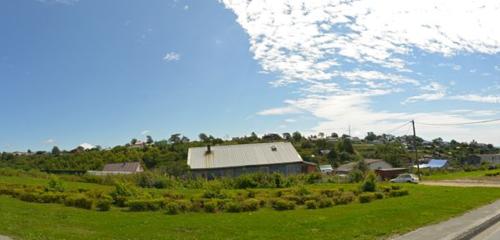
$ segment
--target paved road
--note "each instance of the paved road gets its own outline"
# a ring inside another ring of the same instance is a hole
[[[499,240],[500,238],[500,222],[486,230],[472,239],[473,240]]]
[[[424,227],[398,237],[393,238],[393,240],[452,240],[457,238],[472,231],[489,220],[494,219],[500,215],[500,199],[494,203],[471,211],[461,216],[436,224]],[[499,240],[500,238],[495,238],[494,235],[492,239]],[[487,238],[484,240],[491,240]]]

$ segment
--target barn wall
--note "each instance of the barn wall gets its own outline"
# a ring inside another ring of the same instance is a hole
[[[262,165],[258,166],[235,167],[231,168],[213,169],[191,170],[192,175],[195,177],[199,177],[206,178],[210,179],[220,177],[236,177],[244,174],[251,173],[261,172],[262,173],[273,173],[275,172],[280,173],[286,176],[304,173],[311,171],[307,167],[307,165],[302,163],[290,163],[288,164]]]

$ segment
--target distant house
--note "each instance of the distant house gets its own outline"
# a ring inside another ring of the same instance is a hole
[[[139,162],[126,162],[122,163],[116,163],[106,164],[103,169],[102,171],[88,171],[88,174],[100,176],[107,175],[133,174],[143,172],[144,170],[142,166]]]
[[[134,149],[144,149],[147,145],[147,143],[139,140],[137,141],[133,144],[131,144],[127,147],[129,148]]]
[[[307,162],[303,160],[291,143],[283,142],[276,142],[272,143],[246,144],[239,145],[211,146],[190,148],[188,152],[188,165],[191,169],[191,173],[196,177],[210,178],[221,177],[232,177],[255,172],[270,173],[277,172],[286,175],[314,172],[317,168],[316,164]]]
[[[392,165],[380,159],[364,159],[365,163],[370,170],[384,169],[388,169],[392,168]],[[358,163],[359,162],[352,162],[339,166],[336,170],[335,168],[335,173],[340,174],[348,174],[353,171],[353,170]]]
[[[476,155],[471,155],[466,158],[463,162],[464,164],[475,165],[479,165],[485,163],[491,164],[492,165],[496,165],[500,164],[500,154],[474,154]]]
[[[333,172],[333,167],[329,164],[325,165],[321,165],[319,166],[321,173],[325,174],[329,174]]]
[[[440,159],[430,159],[428,163],[426,164],[421,164],[417,167],[421,168],[425,168],[436,169],[445,168],[449,166],[448,160]],[[416,164],[414,167],[417,168]]]

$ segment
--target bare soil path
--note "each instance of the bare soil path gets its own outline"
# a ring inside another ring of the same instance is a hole
[[[500,181],[482,180],[473,180],[465,179],[461,180],[460,179],[456,180],[450,180],[428,181],[423,181],[419,184],[435,186],[445,186],[464,187],[499,187],[500,189]]]

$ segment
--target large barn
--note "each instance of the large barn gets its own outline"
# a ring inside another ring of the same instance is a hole
[[[222,177],[233,177],[248,173],[258,172],[269,173],[277,172],[285,175],[289,175],[312,172],[316,171],[316,164],[303,161],[301,157],[291,143],[283,142],[277,142],[273,143],[266,143],[238,145],[212,146],[190,148],[188,154],[188,165],[190,166],[192,174],[197,177],[209,178]]]

